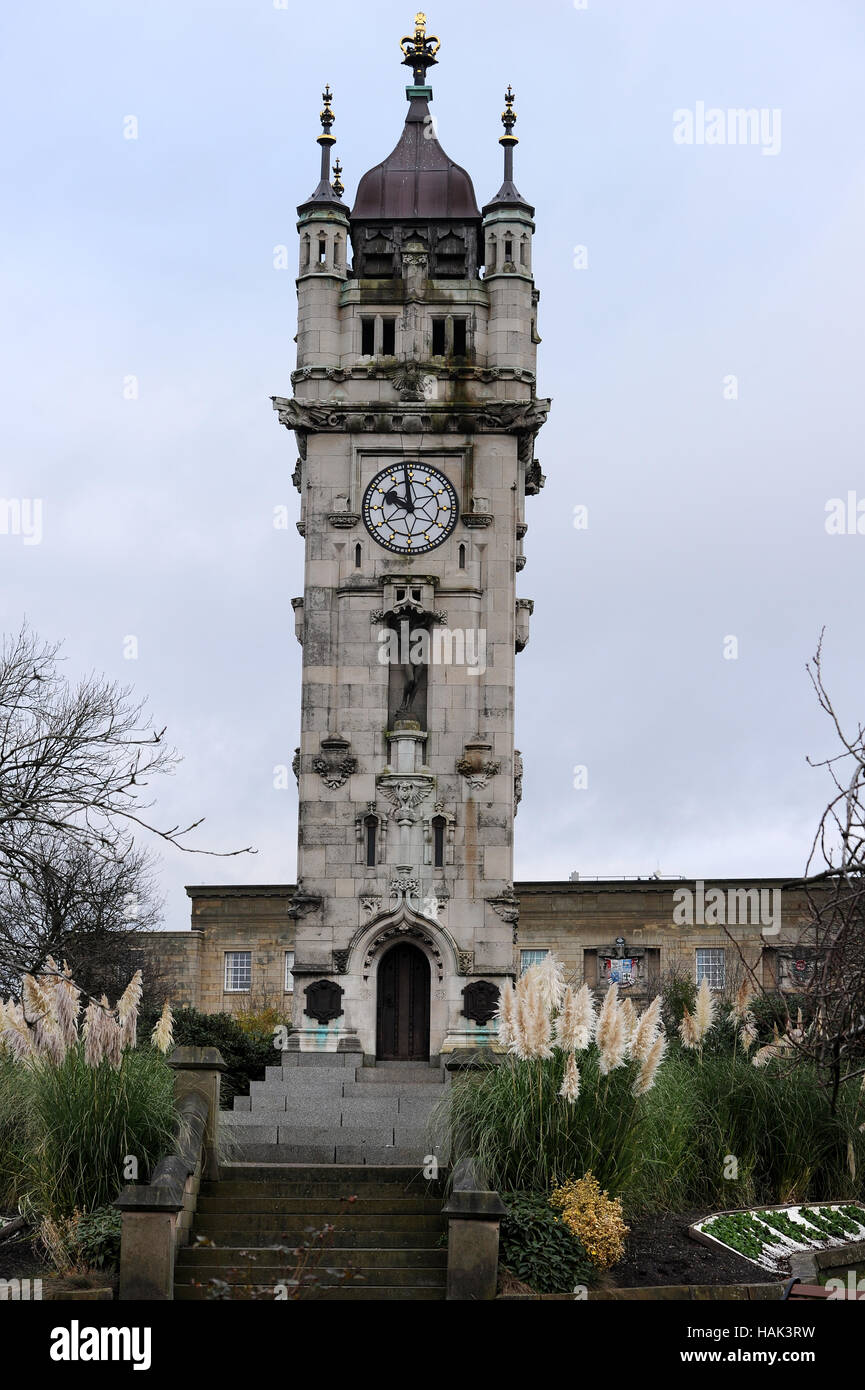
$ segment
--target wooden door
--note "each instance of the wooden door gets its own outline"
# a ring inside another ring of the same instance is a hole
[[[429,1060],[430,972],[428,960],[422,951],[407,942],[403,942],[389,949],[379,965],[377,980],[377,1057],[381,1060]]]

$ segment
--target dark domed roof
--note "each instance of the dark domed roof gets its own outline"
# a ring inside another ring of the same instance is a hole
[[[435,136],[426,98],[415,96],[411,101],[403,133],[393,152],[361,178],[351,216],[355,219],[389,221],[415,218],[481,220],[471,179],[467,172],[448,157]]]

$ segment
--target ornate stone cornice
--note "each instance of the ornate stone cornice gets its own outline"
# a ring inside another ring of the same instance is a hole
[[[530,463],[536,434],[546,421],[551,402],[547,399],[535,398],[525,401],[490,401],[479,403],[400,402],[396,407],[379,402],[361,403],[302,401],[295,398],[273,397],[272,402],[281,424],[296,433],[301,458],[305,457],[308,434],[333,432],[344,433],[454,434],[503,433],[516,435],[519,440],[521,461]]]
[[[476,381],[486,385],[501,380],[519,381],[531,385],[536,382],[536,374],[529,369],[509,366],[465,366],[446,368],[435,364],[419,363],[422,376],[445,380]],[[394,365],[365,364],[342,368],[317,365],[306,366],[292,372],[290,378],[292,386],[308,380],[324,380],[342,383],[354,379],[360,380],[365,379],[394,380],[395,370]]]

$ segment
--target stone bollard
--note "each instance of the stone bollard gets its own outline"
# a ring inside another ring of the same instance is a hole
[[[500,1220],[508,1211],[498,1194],[489,1189],[480,1177],[473,1159],[465,1159],[456,1165],[451,1192],[442,1213],[448,1217],[447,1300],[486,1301],[494,1299],[496,1295]]]

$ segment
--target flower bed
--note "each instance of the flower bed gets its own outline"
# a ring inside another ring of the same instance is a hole
[[[865,1239],[865,1207],[857,1203],[793,1205],[782,1208],[755,1208],[749,1211],[725,1212],[708,1217],[689,1228],[689,1233],[704,1244],[724,1246],[768,1270],[777,1271],[790,1255],[818,1248],[827,1248]]]

